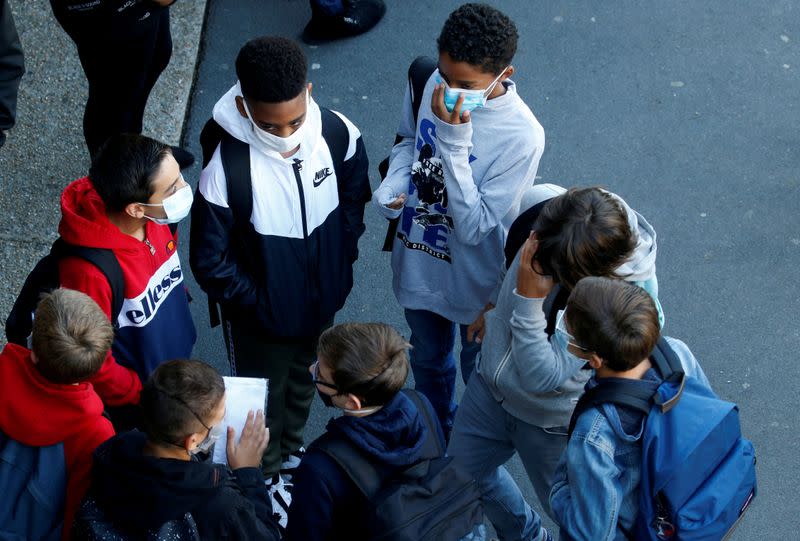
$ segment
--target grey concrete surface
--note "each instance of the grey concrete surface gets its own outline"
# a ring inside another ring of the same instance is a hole
[[[88,88],[73,43],[57,23],[46,0],[10,0],[25,56],[27,70],[20,87],[17,126],[9,132],[7,142],[0,151],[0,250],[0,317],[4,321],[28,272],[39,258],[46,254],[57,235],[60,193],[70,181],[86,175],[89,164],[82,133],[83,110]],[[176,4],[171,10],[174,47],[171,61],[151,94],[146,112],[144,133],[172,144],[179,142],[191,90],[205,8],[206,0],[187,0]],[[4,331],[0,328],[0,340],[4,340]]]
[[[797,4],[789,0],[742,2],[619,2],[506,0],[490,2],[512,15],[520,30],[519,52],[514,62],[519,90],[546,130],[547,145],[539,171],[542,181],[571,185],[601,184],[620,194],[651,221],[659,235],[658,273],[667,321],[665,332],[689,343],[718,393],[740,405],[744,433],[754,440],[757,449],[760,493],[734,539],[796,539],[797,488],[800,484],[797,400],[798,364],[792,360],[800,342],[795,315],[800,297],[796,270],[800,264],[800,164],[799,147],[800,27]],[[408,63],[418,54],[435,54],[440,25],[460,1],[417,2],[389,0],[386,18],[371,32],[358,38],[306,49],[316,100],[346,114],[360,127],[372,162],[373,186],[378,182],[376,165],[388,152],[397,122]],[[217,0],[211,4],[192,107],[185,134],[187,144],[198,150],[197,137],[216,100],[234,81],[233,62],[239,47],[249,38],[267,33],[298,37],[310,13],[307,1]],[[361,241],[355,288],[337,320],[379,320],[409,332],[392,293],[388,256],[379,251],[386,223],[368,207],[366,233]],[[226,364],[220,333],[203,330],[207,320],[203,303],[195,303],[195,316],[201,335],[195,353],[224,369]],[[333,412],[315,403],[307,433],[309,439],[320,433]],[[524,474],[515,461],[510,469],[530,499],[536,499]]]

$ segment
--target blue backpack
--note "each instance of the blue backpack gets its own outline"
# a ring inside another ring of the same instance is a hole
[[[756,494],[755,454],[752,443],[741,435],[738,407],[717,397],[712,390],[696,379],[685,375],[681,362],[666,340],[661,337],[651,357],[651,361],[663,380],[654,393],[616,381],[598,380],[598,385],[585,393],[578,402],[570,424],[570,435],[580,414],[590,408],[610,403],[638,409],[647,415],[642,438],[642,469],[638,513],[632,532],[625,532],[628,538],[637,540],[716,541],[727,539],[741,520]]]
[[[64,506],[66,491],[66,467],[62,443],[44,447],[33,447],[21,444],[0,431],[0,493],[4,502],[0,507],[0,539],[42,541],[60,541],[64,516]]]

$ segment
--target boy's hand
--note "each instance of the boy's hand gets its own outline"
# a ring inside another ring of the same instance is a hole
[[[269,431],[265,425],[264,414],[261,409],[255,413],[251,410],[248,414],[239,443],[235,445],[235,429],[229,426],[227,430],[227,450],[228,464],[232,470],[248,467],[260,467],[261,460],[269,442]]]
[[[529,298],[545,298],[552,288],[554,284],[552,278],[548,276],[544,276],[541,267],[538,262],[532,259],[538,248],[538,243],[535,232],[532,231],[522,248],[518,272],[517,285],[517,293],[522,296]]]
[[[469,325],[467,329],[467,342],[473,342],[482,343],[485,333],[485,314],[494,308],[494,304],[487,303],[484,308],[474,322]]]
[[[431,108],[434,114],[441,120],[453,125],[457,125],[470,122],[470,111],[465,111],[462,116],[460,111],[464,100],[464,95],[460,93],[452,112],[447,110],[444,100],[444,92],[445,86],[443,82],[435,86],[432,96]]]
[[[401,193],[397,198],[390,202],[385,204],[386,207],[394,210],[398,210],[403,208],[407,199],[407,195],[405,193]]]

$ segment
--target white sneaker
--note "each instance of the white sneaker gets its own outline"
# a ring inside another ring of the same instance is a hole
[[[304,447],[300,447],[298,450],[288,456],[286,460],[281,465],[280,474],[284,481],[291,483],[292,478],[294,471],[300,464],[305,453]]]
[[[288,523],[288,512],[291,501],[291,494],[292,484],[284,480],[281,474],[276,474],[265,481],[265,486],[272,505],[273,512],[277,517],[280,527],[285,529]]]

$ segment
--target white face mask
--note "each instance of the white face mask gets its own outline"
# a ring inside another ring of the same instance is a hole
[[[166,218],[162,218],[152,217],[145,214],[146,218],[160,225],[165,225],[179,222],[189,214],[193,201],[193,193],[189,184],[179,189],[172,195],[166,198],[159,204],[139,203],[143,206],[162,206],[167,216]]]
[[[255,122],[244,98],[242,100],[246,112],[253,128],[254,134],[267,149],[283,154],[293,151],[299,146],[303,139],[307,130],[309,109],[309,99],[308,92],[306,89],[306,105],[307,109],[306,116],[301,126],[290,135],[286,137],[280,137],[270,133],[258,127]]]

